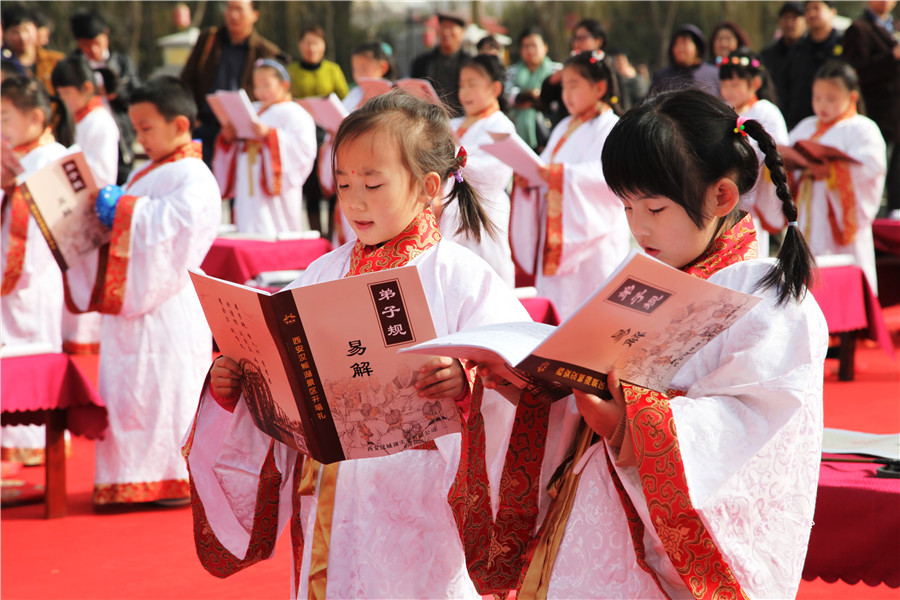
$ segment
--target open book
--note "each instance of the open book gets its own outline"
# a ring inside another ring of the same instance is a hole
[[[568,389],[574,388],[600,395],[607,395],[606,374],[615,368],[621,380],[665,393],[673,377],[688,359],[757,304],[761,298],[728,289],[684,273],[633,249],[606,282],[568,319],[557,327],[536,323],[508,323],[459,332],[419,344],[404,351],[447,356],[495,365],[505,362],[526,387],[538,382],[546,382]]]
[[[258,135],[254,132],[253,125],[259,122],[258,116],[246,92],[242,89],[237,91],[220,90],[206,96],[210,108],[222,124],[230,123],[235,128],[236,136],[241,139],[256,139]]]
[[[414,386],[419,368],[430,359],[426,355],[398,354],[395,350],[435,337],[433,323],[416,267],[404,267],[269,293],[213,278],[192,270],[190,274],[208,322],[221,352],[242,365],[244,397],[256,425],[264,432],[323,463],[389,455],[461,430],[458,410],[452,400],[423,401]]]
[[[776,146],[782,156],[786,169],[804,169],[809,167],[810,163],[824,163],[832,161],[845,161],[856,164],[861,164],[857,160],[837,148],[819,143],[812,140],[799,140],[792,146]]]
[[[538,173],[538,167],[545,166],[544,162],[527,144],[521,137],[514,133],[502,133],[488,132],[494,141],[487,144],[483,144],[480,148],[484,151],[494,156],[507,165],[513,168],[513,172],[524,177],[530,182],[532,187],[538,187],[546,184]]]
[[[347,109],[334,93],[324,97],[308,97],[296,101],[313,117],[316,124],[323,129],[332,134],[336,132],[341,122],[349,113]]]
[[[441,101],[436,91],[430,82],[424,79],[410,78],[404,78],[393,82],[387,79],[367,78],[361,78],[357,81],[364,91],[364,100],[368,100],[373,97],[383,94],[395,88],[401,89],[420,99],[428,101],[437,104],[441,104]]]
[[[77,146],[73,146],[68,153],[36,171],[19,175],[17,182],[29,207],[61,270],[66,271],[70,265],[80,262],[83,257],[109,241],[111,233],[98,219],[95,208],[95,199],[98,189],[82,152]]]

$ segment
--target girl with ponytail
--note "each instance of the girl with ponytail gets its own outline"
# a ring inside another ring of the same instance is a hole
[[[603,171],[611,189],[621,199],[632,234],[645,252],[671,266],[724,287],[758,295],[763,301],[684,363],[665,394],[620,381],[614,371],[608,375],[611,400],[575,391],[571,419],[585,421],[559,430],[580,431],[567,440],[577,450],[561,478],[521,586],[519,597],[794,597],[799,585],[814,511],[822,441],[822,381],[828,335],[824,317],[807,289],[814,265],[796,220],[797,215],[781,160],[770,135],[756,120],[744,120],[724,102],[699,90],[662,93],[633,108],[613,127],[602,153]],[[740,199],[756,185],[759,167],[751,139],[759,144],[789,227],[777,259],[758,258],[752,219],[738,208]]]
[[[16,76],[4,79],[0,88],[0,127],[3,133],[2,210],[2,245],[0,249],[0,271],[2,275],[2,289],[0,293],[0,345],[45,344],[55,352],[62,352],[63,286],[62,275],[29,209],[23,193],[16,184],[16,174],[36,171],[65,154],[67,145],[72,143],[71,118],[63,103],[56,102],[57,124],[53,128],[54,103],[41,82],[34,78]],[[42,426],[3,427],[2,443],[4,460],[16,460],[30,464],[40,464],[43,459],[44,435]]]
[[[447,435],[427,444],[390,456],[321,465],[263,434],[253,423],[241,400],[240,365],[229,357],[216,359],[197,416],[188,461],[205,516],[197,531],[209,531],[210,551],[200,555],[215,573],[225,575],[269,554],[266,546],[289,521],[295,556],[292,596],[391,598],[420,597],[481,598],[468,574],[459,531],[470,520],[466,513],[452,514],[447,495],[458,473],[465,474],[469,463],[460,461],[460,434]],[[334,137],[333,171],[339,205],[358,238],[312,263],[293,287],[381,270],[388,279],[392,268],[411,264],[418,268],[437,335],[493,323],[531,320],[510,289],[483,260],[441,235],[432,208],[450,186],[448,201],[459,206],[461,234],[475,240],[487,238],[494,230],[465,174],[463,155],[455,146],[446,109],[397,90],[371,99],[344,119]],[[434,358],[417,374],[382,375],[380,393],[419,397],[422,403],[440,397],[453,398],[473,414],[483,405],[490,416],[511,423],[517,408],[495,392],[472,391],[463,368],[454,358]],[[249,558],[225,564],[215,551],[221,539],[233,554]],[[486,465],[502,465],[504,454],[486,455]],[[253,518],[258,506],[263,506],[266,516]],[[490,450],[498,454],[500,444],[491,444]]]
[[[607,185],[600,161],[600,155],[608,134],[617,121],[619,108],[617,82],[610,60],[601,49],[582,52],[569,58],[562,69],[563,100],[570,114],[555,127],[540,157],[548,166],[540,168],[541,182],[531,182],[519,176],[514,178],[510,237],[514,260],[522,271],[534,276],[538,295],[551,299],[562,319],[568,318],[605,280],[628,253],[630,237],[620,203]]]

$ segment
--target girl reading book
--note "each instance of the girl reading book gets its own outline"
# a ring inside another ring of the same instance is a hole
[[[800,224],[814,255],[850,254],[865,273],[869,283],[877,293],[877,282],[872,225],[881,203],[886,172],[885,143],[876,123],[858,112],[858,105],[861,101],[858,77],[852,67],[842,62],[835,61],[826,64],[817,72],[813,84],[813,108],[815,115],[802,120],[790,133],[791,145],[802,140],[810,140],[837,150],[834,158],[823,156],[810,162],[809,167],[794,174],[800,179],[797,194]]]
[[[788,134],[786,124],[778,107],[773,103],[774,87],[757,54],[746,48],[741,48],[725,56],[717,57],[716,61],[719,67],[720,91],[722,97],[744,119],[751,119],[760,122],[778,145],[788,145]],[[751,140],[760,164],[760,178],[755,188],[744,196],[742,207],[752,215],[756,228],[760,257],[768,257],[770,253],[769,234],[779,232],[784,227],[781,215],[781,203],[777,197],[775,187],[764,164],[764,156],[755,141]]]
[[[515,179],[510,226],[510,237],[514,260],[525,273],[534,275],[538,294],[552,300],[561,318],[567,318],[602,283],[628,252],[629,236],[620,202],[609,190],[599,160],[606,137],[618,118],[614,109],[618,101],[617,84],[609,61],[602,50],[594,50],[574,55],[567,60],[562,71],[563,100],[570,115],[555,127],[541,157],[548,165],[540,170],[545,185],[532,188],[521,176]]]
[[[822,382],[828,327],[808,288],[814,265],[800,229],[782,163],[772,139],[757,120],[737,122],[738,115],[720,100],[697,90],[662,93],[633,109],[612,129],[601,157],[609,186],[622,201],[632,233],[645,252],[670,266],[725,287],[759,296],[762,301],[683,364],[665,392],[648,390],[608,375],[609,400],[576,390],[574,397],[555,403],[546,439],[532,437],[532,444],[546,444],[540,483],[549,484],[553,500],[525,560],[518,597],[615,597],[638,598],[689,597],[794,597],[799,586],[815,504],[822,440]],[[784,218],[790,223],[777,259],[758,259],[752,219],[738,208],[740,198],[755,186],[759,169],[751,138],[758,143],[781,201]],[[489,387],[501,385],[500,373],[481,370]],[[570,448],[558,469],[559,448]]]
[[[254,105],[260,121],[254,127],[256,139],[237,139],[234,128],[225,123],[217,140],[212,167],[218,181],[223,197],[234,197],[233,218],[239,232],[270,235],[286,232],[299,232],[303,230],[302,214],[303,186],[314,165],[316,153],[315,125],[310,115],[301,107],[291,100],[290,79],[285,68],[273,59],[259,59],[254,66],[253,76],[254,94],[258,101]]]
[[[16,184],[16,171],[28,173],[35,171],[64,155],[72,140],[71,115],[59,100],[51,100],[42,83],[32,78],[15,76],[4,79],[0,92],[0,119],[4,140],[10,147],[4,147],[4,158],[2,176],[2,244],[0,248],[0,270],[2,274],[2,289],[0,293],[0,346],[43,344],[56,353],[61,351],[62,339],[63,290],[62,277],[53,256],[34,219],[22,192]],[[3,459],[38,464],[43,460],[44,436],[42,426],[4,427],[2,437]],[[53,126],[54,103],[56,107],[57,121]]]
[[[291,595],[299,597],[374,598],[425,597],[479,598],[468,574],[455,518],[446,500],[459,470],[468,467],[460,455],[460,435],[452,434],[395,455],[322,465],[270,438],[254,426],[243,397],[240,368],[234,360],[224,356],[213,363],[184,451],[191,472],[197,545],[203,565],[218,576],[226,576],[270,555],[277,537],[289,522],[294,556]],[[438,335],[484,324],[529,319],[511,291],[481,259],[442,236],[431,207],[450,181],[450,202],[459,202],[462,226],[471,236],[486,235],[492,228],[471,185],[465,180],[451,134],[446,109],[397,90],[372,99],[344,119],[334,139],[334,171],[339,203],[358,239],[354,244],[346,244],[312,264],[292,287],[408,265],[417,266]],[[457,360],[434,357],[402,392],[417,390],[423,401],[443,396],[480,407],[497,422],[511,422],[516,409],[498,395],[477,390],[470,396],[468,379]],[[498,480],[503,458],[488,457],[492,476]]]
[[[460,66],[459,98],[466,115],[451,120],[451,126],[461,145],[467,149],[468,156],[462,172],[481,195],[485,211],[497,228],[495,236],[485,235],[478,241],[461,233],[459,204],[451,203],[441,209],[439,220],[444,236],[461,244],[485,259],[510,287],[515,287],[515,269],[510,252],[508,232],[510,204],[507,188],[512,177],[512,169],[494,157],[480,150],[480,145],[493,142],[490,133],[514,133],[515,125],[504,115],[505,101],[503,94],[504,68],[495,56],[479,55]]]

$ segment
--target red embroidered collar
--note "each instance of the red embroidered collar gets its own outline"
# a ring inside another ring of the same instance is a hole
[[[350,276],[404,266],[440,241],[442,237],[438,229],[434,213],[430,207],[426,207],[399,235],[380,246],[368,246],[357,240],[351,253],[351,263],[346,276]]]
[[[731,228],[721,234],[714,240],[703,254],[690,265],[682,268],[684,272],[706,280],[715,273],[724,268],[733,264],[758,257],[758,246],[756,233],[752,219],[749,214],[745,214],[743,218]]]
[[[185,158],[195,158],[202,159],[202,146],[200,142],[192,141],[183,145],[167,156],[157,161],[152,162],[149,166],[136,174],[126,187],[129,188],[146,175],[158,167]]]
[[[88,102],[84,107],[76,112],[74,116],[76,123],[80,123],[88,114],[103,107],[103,103],[100,97],[95,95]]]

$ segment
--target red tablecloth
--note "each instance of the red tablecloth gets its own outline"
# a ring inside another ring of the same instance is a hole
[[[45,417],[40,411],[52,409],[66,409],[66,428],[76,435],[84,436],[90,439],[102,439],[108,424],[107,410],[97,391],[80,369],[67,354],[43,354],[4,358],[0,361],[0,393],[2,397],[2,425],[43,424]]]
[[[836,463],[822,462],[815,513],[803,578],[810,581],[818,577],[830,583],[840,579],[852,585],[860,581],[872,586],[884,583],[891,587],[900,587],[900,479],[875,478],[876,465],[855,463]]]
[[[545,323],[551,325],[559,325],[560,321],[558,314],[553,304],[549,299],[541,297],[534,297],[530,298],[522,298],[520,301],[526,309],[531,317],[536,322]]]
[[[224,238],[217,238],[204,260],[201,267],[205,273],[211,276],[241,284],[263,272],[272,271],[305,269],[312,262],[332,249],[330,242],[323,238],[311,239],[268,241]]]
[[[893,358],[894,350],[877,297],[873,293],[861,269],[856,266],[848,265],[844,266],[820,268],[818,277],[811,290],[827,321],[829,332],[833,334],[850,331],[862,330],[865,337],[875,341]]]
[[[900,256],[900,221],[887,219],[876,219],[873,223],[872,229],[875,249],[886,253]]]

